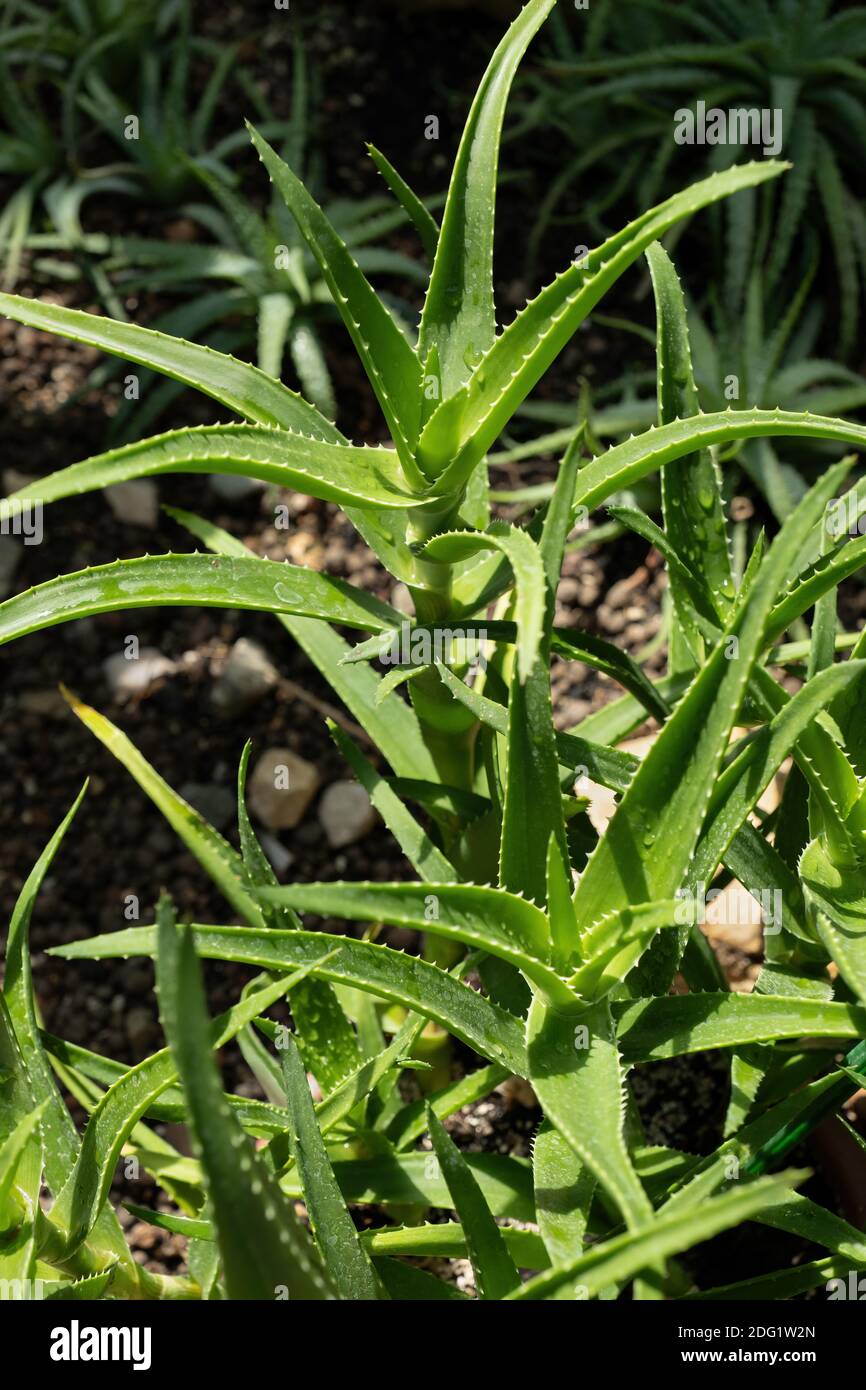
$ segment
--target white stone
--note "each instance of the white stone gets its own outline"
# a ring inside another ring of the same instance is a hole
[[[236,501],[264,488],[265,484],[262,480],[241,475],[225,474],[209,475],[209,484],[212,491],[224,501]]]
[[[275,872],[279,876],[286,872],[294,861],[294,857],[276,836],[268,832],[261,832],[258,836],[260,846]]]
[[[17,492],[29,486],[37,480],[34,476],[22,473],[11,467],[4,470],[2,476],[3,489],[6,495]]]
[[[158,489],[155,483],[147,479],[135,479],[108,487],[104,491],[104,495],[116,518],[123,523],[153,529],[157,526],[159,515]]]
[[[414,603],[408,587],[405,583],[399,582],[394,586],[391,597],[392,606],[409,616],[414,616],[415,610]]]
[[[331,847],[340,848],[356,842],[369,832],[377,821],[377,814],[365,789],[358,782],[345,780],[332,783],[323,794],[319,808],[319,817]]]
[[[278,679],[278,672],[262,647],[246,638],[240,638],[233,646],[212,691],[212,704],[222,715],[231,716],[241,713],[255,703],[274,687]]]
[[[115,654],[103,662],[103,672],[113,698],[121,700],[145,696],[162,677],[173,674],[175,668],[174,663],[154,648],[142,648],[137,658],[129,658],[122,652]]]

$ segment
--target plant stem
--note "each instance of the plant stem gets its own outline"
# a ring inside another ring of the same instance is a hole
[[[473,751],[476,723],[470,712],[445,689],[433,668],[422,672],[410,682],[411,699],[421,725],[424,739],[444,783],[469,790],[473,780]],[[422,623],[447,625],[453,607],[452,586],[454,567],[448,564],[430,562],[416,556],[417,586],[410,586],[417,620]],[[407,543],[417,548],[433,536],[454,526],[463,494],[436,501],[412,513],[407,532]]]

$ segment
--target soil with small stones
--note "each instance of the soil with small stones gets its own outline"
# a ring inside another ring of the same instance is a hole
[[[57,689],[58,681],[116,721],[173,788],[195,783],[232,795],[241,748],[288,747],[316,765],[324,786],[347,773],[325,727],[322,710],[335,700],[316,670],[271,617],[234,611],[165,609],[100,616],[21,639],[0,666],[0,751],[7,771],[0,821],[0,920],[7,921],[28,870],[88,776],[90,787],[33,911],[34,980],[45,1025],[54,1034],[131,1064],[161,1045],[150,962],[62,962],[45,954],[46,948],[128,925],[128,904],[137,898],[146,923],[161,888],[170,889],[182,918],[201,922],[233,920],[225,902],[140,789],[70,713]],[[325,4],[306,34],[323,83],[316,119],[334,194],[355,197],[381,191],[361,142],[370,138],[406,170],[423,195],[442,189],[468,97],[500,32],[498,23],[475,13],[406,14]],[[67,404],[84,386],[99,354],[0,319],[0,435],[4,473],[39,477],[105,448],[105,424],[120,402],[117,382]],[[290,492],[257,491],[229,505],[201,478],[160,480],[160,502],[202,512],[264,555],[327,571],[390,600],[394,588],[337,509]],[[635,655],[654,645],[649,671],[663,667],[659,634],[664,578],[659,556],[634,538],[569,554],[558,594],[557,621],[606,636]],[[188,534],[162,513],[155,530],[121,525],[100,495],[46,509],[44,544],[20,547],[11,591],[113,559],[192,548]],[[633,1088],[649,1141],[707,1153],[719,1142],[729,1089],[723,1058],[710,1054],[636,1069]],[[282,876],[295,880],[404,878],[408,868],[383,826],[338,853],[329,846],[313,805],[298,827],[279,836],[290,860]],[[540,1115],[529,1088],[511,1083],[449,1120],[449,1129],[461,1148],[528,1157]],[[688,1260],[703,1280],[717,1283],[808,1256],[802,1242],[747,1226]],[[292,60],[284,26],[274,20],[252,41],[242,5],[201,16],[210,36],[245,40],[242,53],[284,115]],[[232,645],[242,635],[262,644],[280,671],[279,684],[238,720],[222,718],[211,705],[211,691]],[[532,170],[501,189],[498,302],[511,314],[529,291],[521,258],[527,200],[534,198]],[[633,348],[608,331],[592,330],[578,336],[543,384],[542,393],[556,400],[576,398],[580,377],[602,382]],[[343,427],[358,442],[384,438],[380,413],[351,352],[336,329],[326,337]],[[613,683],[578,665],[556,662],[552,676],[558,726],[569,727],[618,693]],[[132,635],[167,658],[172,668],[139,696],[122,704],[111,693],[104,667]],[[158,1273],[185,1270],[185,1240],[138,1221],[120,1209],[136,1258]],[[122,208],[93,202],[93,228],[161,236],[175,215],[133,204]],[[212,961],[204,967],[213,1012],[234,1003],[249,971]],[[160,423],[160,429],[222,418],[213,403],[187,392]],[[220,1054],[227,1086],[239,1094],[260,1095],[234,1044]],[[80,283],[62,292],[34,281],[18,290],[98,312]],[[163,1200],[153,1183],[118,1176],[113,1195],[148,1206]],[[543,457],[507,474],[510,484],[551,478],[555,462]],[[126,301],[128,315],[146,323],[166,306],[151,296]],[[863,614],[862,591],[850,589],[845,620],[853,626]],[[431,110],[441,114],[441,141],[424,141],[424,119]],[[538,278],[546,283],[562,263],[562,246],[553,246]],[[260,169],[252,157],[243,168],[251,197],[261,185]],[[275,506],[285,503],[292,517],[288,532],[275,528]],[[414,950],[411,934],[386,931],[384,939]],[[424,81],[407,80],[419,53],[424,53]],[[218,134],[235,128],[235,112],[220,112]],[[455,1068],[475,1063],[457,1047]],[[730,962],[732,973],[749,968],[748,957]],[[451,1274],[468,1285],[465,1268]]]

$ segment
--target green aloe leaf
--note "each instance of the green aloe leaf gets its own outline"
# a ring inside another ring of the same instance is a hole
[[[304,1199],[314,1236],[337,1294],[341,1299],[374,1300],[384,1297],[384,1291],[364,1248],[339,1190],[316,1118],[305,1070],[296,1045],[290,1037],[281,1057],[285,1093],[290,1122],[290,1146],[303,1187]]]
[[[865,678],[849,688],[835,701],[830,713],[843,738],[845,750],[859,777],[866,775],[866,727],[861,717],[863,694],[866,683]],[[866,639],[861,631],[851,651],[851,660],[863,659],[866,654]],[[863,800],[863,792],[858,799]]]
[[[189,929],[176,923],[169,901],[162,899],[158,911],[159,927],[158,972],[161,1014],[189,1106],[195,1140],[206,1177],[209,1199],[222,1255],[227,1294],[230,1298],[274,1300],[283,1297],[318,1299],[333,1297],[332,1287],[311,1240],[265,1163],[259,1158],[225,1102],[217,1069],[210,1055],[207,1014],[200,968]]]
[[[84,1277],[80,1279],[61,1283],[48,1282],[43,1293],[44,1299],[52,1301],[93,1301],[102,1299],[111,1286],[114,1275],[113,1269],[102,1273]]]
[[[406,1057],[410,1055],[425,1024],[424,1018],[415,1014],[409,1014],[388,1045],[379,1049],[374,1056],[367,1059],[352,1073],[344,1078],[316,1108],[317,1122],[322,1133],[328,1132],[351,1112],[359,1102],[367,1099],[383,1079],[400,1068]]]
[[[516,1074],[524,1076],[526,1067],[522,1021],[430,963],[383,946],[319,932],[260,930],[232,927],[205,926],[192,928],[196,949],[203,958],[237,961],[269,970],[288,970],[311,967],[312,972],[336,983],[354,986],[431,1018],[491,1061],[500,1062]],[[127,955],[155,955],[157,935],[151,926],[119,931],[53,949],[51,953],[69,959],[104,959]]]
[[[474,99],[455,162],[419,335],[419,356],[423,362],[436,347],[441,369],[443,399],[451,396],[462,385],[477,360],[493,346],[496,328],[493,289],[493,241],[499,146],[508,94],[519,64],[534,34],[554,7],[554,0],[530,0],[499,43]]]
[[[290,993],[290,1005],[305,1061],[325,1094],[330,1093],[339,1082],[358,1067],[360,1056],[357,1037],[332,987],[326,981],[303,979]],[[246,775],[251,746],[248,742],[241,756],[238,775],[238,825],[242,856],[251,886],[258,888],[278,886],[278,880],[254,833],[246,807],[245,794]],[[253,1033],[252,1028],[247,1028],[240,1041],[241,1049],[254,1071],[256,1061],[270,1079],[275,1091],[280,1091],[278,1070]],[[268,909],[265,915],[268,925],[290,930],[301,927],[299,920],[290,909]]]
[[[721,603],[733,596],[731,569],[718,466],[709,450],[701,450],[695,457],[676,460],[662,470],[661,485],[664,525],[675,549],[688,561],[689,569],[700,575],[710,593]],[[660,243],[652,243],[646,251],[656,304],[658,424],[664,425],[699,413],[698,397],[693,374],[685,299],[673,264]],[[692,648],[701,654],[701,645],[682,594],[678,576],[671,571],[670,581],[676,622],[672,635],[671,671],[688,670],[693,666]]]
[[[437,1160],[465,1235],[469,1256],[475,1277],[478,1295],[481,1300],[500,1299],[519,1286],[520,1276],[502,1234],[485,1200],[483,1192],[462,1155],[432,1109],[428,1107],[428,1128]]]
[[[151,1210],[126,1201],[122,1205],[138,1219],[170,1232],[184,1235],[191,1239],[205,1240],[212,1242],[216,1240],[216,1233],[212,1222],[197,1218]]]
[[[692,915],[689,905],[680,899],[667,899],[623,909],[603,917],[580,937],[578,950],[583,962],[569,979],[569,986],[585,1000],[597,1001],[620,982],[636,952],[642,953],[660,930],[671,928],[678,924],[692,925]]]
[[[280,292],[263,294],[258,302],[257,329],[257,366],[270,377],[280,379],[286,343],[295,310],[291,296]],[[315,402],[324,408],[330,419],[335,414],[333,398],[327,398],[327,391],[310,391],[308,383],[299,369],[299,378],[304,389]]]
[[[469,1237],[460,1222],[449,1221],[436,1224],[389,1228],[365,1232],[360,1236],[363,1246],[376,1256],[391,1255],[427,1258],[466,1258],[469,1253]],[[542,1242],[534,1232],[514,1227],[496,1227],[514,1264],[520,1268],[543,1269],[550,1265]]]
[[[435,766],[422,739],[417,718],[410,706],[398,696],[391,696],[379,702],[380,679],[366,667],[345,670],[344,663],[352,649],[326,622],[282,613],[276,615],[280,623],[299,644],[358,722],[369,734],[398,776],[435,779]],[[244,544],[204,519],[176,509],[167,509],[172,516],[188,529],[210,549],[219,553],[243,558],[253,554]]]
[[[578,476],[575,503],[592,510],[612,495],[665,465],[702,449],[743,439],[778,436],[796,438],[823,438],[862,448],[866,442],[866,427],[827,417],[787,411],[751,409],[710,413],[652,428],[608,450],[585,465]]]
[[[46,1183],[55,1194],[60,1191],[78,1157],[81,1142],[74,1123],[56,1085],[49,1058],[43,1046],[36,1014],[29,947],[29,926],[35,902],[45,878],[85,795],[86,784],[30,872],[16,903],[9,926],[5,958],[5,976],[2,1011],[8,1020],[13,1055],[20,1057],[21,1082],[35,1107],[45,1106],[40,1124]],[[124,1266],[126,1288],[137,1285],[138,1275],[115,1215],[105,1209],[94,1228],[92,1246],[82,1252],[77,1274],[97,1272],[108,1264]]]
[[[578,442],[574,442],[563,459],[538,546],[545,588],[543,637],[529,670],[523,669],[518,646],[519,669],[511,677],[508,712],[507,762],[499,857],[499,881],[502,887],[521,892],[542,905],[547,903],[549,887],[553,893],[556,907],[556,957],[562,961],[574,936],[576,924],[569,899],[571,868],[560,786],[550,686],[550,646],[557,588],[571,519],[571,503],[579,462]],[[534,834],[526,834],[526,808],[532,805],[535,817]],[[522,616],[518,600],[513,606],[519,642]]]
[[[38,1219],[43,1168],[42,1144],[39,1135],[33,1133],[33,1125],[44,1118],[49,1100],[34,1108],[33,1095],[22,1055],[4,995],[0,991],[0,1081],[3,1103],[0,1107],[0,1251],[0,1278],[24,1280],[33,1277],[36,1257],[36,1226]]]
[[[420,367],[416,355],[389,312],[370,285],[331,223],[294,173],[248,122],[250,135],[264,165],[314,255],[376,393],[395,442],[408,480],[415,487],[423,486],[424,480],[412,458],[420,421]]]
[[[414,642],[422,654],[426,639],[444,646],[453,638],[485,640],[510,644],[519,644],[523,611],[519,610],[518,621],[456,617],[448,623],[407,623],[394,633],[377,635],[357,643],[345,660],[346,665],[383,657],[395,649],[400,654],[400,643],[405,644],[405,656],[412,658]],[[578,661],[609,676],[632,693],[648,713],[663,722],[669,711],[668,703],[634,660],[612,643],[593,634],[573,629],[554,627],[550,633],[550,650],[568,660]],[[628,509],[616,509],[625,513]]]
[[[709,882],[718,864],[725,855],[736,832],[744,823],[757,801],[801,736],[813,722],[817,714],[866,671],[866,662],[850,662],[832,667],[816,676],[785,704],[771,722],[763,727],[719,777],[712,794],[690,877],[694,881]]]
[[[795,1268],[783,1268],[764,1275],[686,1295],[684,1301],[690,1302],[711,1301],[759,1301],[764,1300],[776,1302],[795,1298],[799,1295],[822,1286],[827,1287],[833,1278],[845,1280],[849,1274],[862,1268],[858,1262],[835,1257],[805,1263]]]
[[[387,605],[348,584],[305,568],[259,559],[216,558],[196,554],[155,556],[119,561],[49,580],[0,604],[0,644],[54,625],[101,613],[162,606],[226,607],[319,618],[368,631],[390,629],[399,615]]]
[[[638,760],[632,755],[574,735],[556,733],[557,756],[566,767],[585,769],[587,774],[602,785],[621,791],[625,789],[638,765]],[[469,708],[479,721],[503,735],[508,733],[508,713],[507,708],[471,689],[443,664],[437,661],[436,667],[443,682],[452,694]]]
[[[545,1120],[536,1136],[533,1147],[533,1175],[538,1226],[551,1264],[557,1266],[568,1264],[582,1255],[589,1222],[589,1213],[597,1182],[593,1173],[585,1167],[571,1146],[553,1125]]]
[[[367,150],[376,168],[409,217],[419,235],[425,252],[432,265],[435,256],[440,234],[439,226],[423,202],[415,195],[384,154],[368,142]]]
[[[496,440],[507,421],[543,375],[599,299],[648,246],[682,218],[730,194],[778,176],[786,166],[778,162],[766,161],[735,167],[698,182],[635,220],[562,274],[527,305],[478,362],[468,383],[455,395],[445,399],[424,428],[419,443],[419,460],[432,477],[437,475],[436,492],[448,493],[465,481]]]
[[[404,489],[395,451],[383,448],[364,448],[328,442],[286,430],[244,425],[227,425],[180,429],[101,454],[58,471],[11,494],[6,505],[10,516],[15,514],[17,498],[22,505],[51,502],[133,479],[178,473],[198,473],[253,477],[350,507],[406,510],[421,503]]]
[[[455,1286],[444,1281],[420,1267],[409,1265],[399,1260],[381,1257],[375,1260],[376,1268],[391,1298],[397,1301],[470,1301],[468,1297]]]
[[[724,863],[731,873],[759,903],[768,885],[773,885],[782,895],[782,900],[785,929],[806,940],[810,938],[807,923],[807,914],[801,883],[780,854],[750,822],[745,821],[725,854]],[[698,878],[701,867],[698,863],[694,878]],[[701,852],[700,846],[696,852],[696,859]]]
[[[701,1202],[723,1183],[730,1180],[731,1173],[742,1172],[749,1176],[760,1174],[779,1162],[806,1137],[820,1120],[840,1107],[849,1099],[857,1085],[844,1066],[798,1089],[747,1124],[709,1156],[695,1161],[678,1182],[665,1204],[669,1210],[679,1210]],[[860,1042],[848,1053],[849,1064],[856,1066],[866,1060],[866,1045]]]
[[[565,971],[573,956],[581,952],[572,900],[573,886],[570,861],[567,852],[563,855],[552,832],[548,845],[546,864],[546,904],[550,933],[552,958],[558,970]]]
[[[761,646],[766,617],[782,577],[843,475],[844,464],[833,469],[810,491],[774,541],[746,603],[733,614],[725,638],[717,645],[642,762],[583,873],[574,898],[580,928],[585,930],[607,912],[631,904],[674,896],[687,876],[707,808],[707,790],[717,775]],[[632,959],[638,960],[641,951],[636,947]]]
[[[59,1192],[50,1214],[50,1221],[62,1235],[64,1254],[72,1253],[89,1234],[109,1193],[118,1160],[128,1136],[156,1097],[177,1079],[175,1058],[167,1047],[125,1072],[104,1095],[90,1117],[77,1161],[64,1186]],[[262,1011],[281,998],[298,979],[285,977],[258,990],[208,1025],[207,1050],[222,1046]]]
[[[443,1119],[489,1094],[507,1078],[508,1074],[505,1068],[494,1064],[478,1069],[422,1099],[404,1105],[386,1125],[385,1132],[390,1142],[399,1150],[409,1149],[426,1130],[426,1110],[428,1103],[438,1118]]]
[[[625,1081],[609,1007],[605,1001],[568,1015],[557,1012],[536,999],[530,1007],[527,1029],[529,1077],[548,1118],[615,1203],[631,1231],[650,1220],[653,1210],[631,1161],[624,1137]]]
[[[213,827],[172,789],[147,761],[127,736],[104,716],[71,695],[66,695],[72,710],[85,726],[127,770],[161,813],[236,911],[252,926],[265,926],[265,921],[260,904],[252,895],[254,884],[241,857]]]
[[[572,633],[558,627],[552,632],[551,649],[555,654],[566,659],[581,662],[609,676],[638,699],[649,714],[663,723],[669,712],[669,706],[633,659],[613,644],[592,634],[581,632]]]
[[[800,861],[799,869],[811,922],[845,981],[862,1003],[866,1006],[866,870],[861,866],[836,867],[822,840],[816,838],[810,842]]]
[[[128,1072],[128,1067],[87,1049],[60,1039],[43,1031],[41,1035],[46,1051],[62,1066],[64,1078],[73,1075],[79,1083],[83,1077],[95,1081],[104,1089],[110,1088]],[[282,1110],[265,1102],[229,1095],[228,1100],[237,1113],[243,1125],[251,1132],[266,1135],[285,1131],[285,1116]],[[176,1085],[169,1085],[148,1107],[146,1113],[152,1120],[171,1123],[183,1123],[186,1113],[182,1090]],[[89,1101],[91,1112],[97,1102]],[[88,1104],[86,1099],[82,1097],[81,1104]]]
[[[0,1232],[7,1232],[15,1222],[16,1212],[20,1207],[14,1195],[18,1170],[26,1154],[29,1161],[22,1166],[30,1171],[24,1178],[22,1194],[26,1200],[35,1198],[32,1172],[37,1167],[41,1175],[41,1150],[38,1140],[38,1127],[49,1103],[45,1101],[39,1106],[23,1115],[0,1144]]]
[[[510,1296],[515,1299],[534,1300],[558,1297],[563,1289],[578,1290],[581,1298],[594,1298],[607,1286],[629,1280],[649,1264],[665,1259],[748,1219],[791,1186],[809,1175],[804,1171],[792,1171],[772,1179],[760,1179],[708,1200],[695,1210],[658,1217],[651,1226],[605,1241],[569,1264],[538,1275]]]
[[[499,523],[487,532],[450,532],[437,535],[418,551],[424,561],[453,565],[484,550],[499,550],[507,559],[513,572],[516,594],[514,615],[517,631],[518,658],[521,681],[526,681],[537,657],[542,637],[546,601],[544,568],[538,546],[528,534],[518,528]]]
[[[866,563],[866,536],[834,548],[818,558],[805,570],[799,574],[779,600],[769,616],[766,637],[768,642],[774,640],[792,625],[794,621],[814,605],[818,605],[825,596],[831,599],[835,615],[835,588],[846,578],[862,569]]]
[[[417,1152],[396,1154],[384,1152],[371,1158],[354,1159],[332,1158],[333,1171],[345,1200],[353,1204],[383,1205],[387,1208],[404,1208],[414,1206],[450,1209],[452,1200],[449,1188],[439,1165],[431,1162],[429,1153]],[[466,1152],[464,1161],[478,1184],[493,1215],[526,1222],[535,1219],[530,1165],[524,1160],[497,1154]],[[289,1196],[302,1198],[301,1182],[293,1168],[280,1179],[282,1189]]]
[[[842,862],[854,862],[862,852],[864,822],[857,805],[860,792],[857,776],[825,715],[821,713],[800,735],[794,751],[798,767],[808,781],[812,808],[819,813],[822,832],[826,835],[831,852],[839,856]],[[760,712],[771,719],[779,714],[787,702],[785,693],[765,670],[759,667],[755,671],[751,694]]]
[[[398,795],[348,736],[330,719],[328,726],[337,746],[350,765],[403,852],[421,877],[430,882],[457,882],[457,872],[406,808]]]
[[[671,583],[679,588],[679,605],[688,627],[690,641],[694,641],[695,635],[709,635],[715,640],[722,624],[718,609],[723,599],[714,602],[702,581],[702,577],[687,565],[669,535],[636,506],[612,505],[607,508],[609,516],[620,522],[658,548],[665,559]],[[662,479],[666,477],[669,469],[678,465],[672,464],[662,469]]]
[[[805,905],[798,880],[773,848],[750,823],[744,822],[724,853],[724,862],[737,879],[760,900],[760,892],[773,883],[783,895],[785,922],[798,934],[808,939]],[[557,753],[561,763],[618,792],[626,790],[640,763],[634,756],[570,734],[556,733]],[[441,663],[436,663],[440,676],[451,692],[471,709],[478,719],[502,734],[507,734],[507,709],[470,689]]]
[[[550,951],[546,914],[529,901],[499,889],[456,883],[393,884],[336,882],[287,885],[261,892],[264,901],[288,905],[298,911],[362,921],[382,921],[427,932],[486,951],[517,966],[544,991],[568,1005],[574,998],[549,964]]]
[[[5,956],[4,1000],[13,1034],[15,1050],[19,1049],[27,1089],[34,1105],[49,1106],[41,1122],[47,1183],[58,1192],[77,1156],[79,1141],[75,1126],[58,1092],[50,1065],[41,1044],[35,1008],[29,948],[29,928],[33,909],[44,879],[81,804],[86,790],[85,785],[38,860],[25,883],[12,914]]]
[[[866,1263],[866,1239],[861,1231],[847,1221],[800,1194],[792,1194],[787,1198],[770,1206],[760,1214],[761,1224],[791,1233],[823,1246],[831,1253]]]
[[[845,1003],[751,994],[720,993],[699,993],[613,1004],[617,1035],[624,1059],[629,1065],[698,1051],[792,1038],[844,1038],[861,1036],[866,1030],[866,1009]]]
[[[164,333],[19,296],[1,294],[0,311],[16,321],[84,343],[160,373],[202,391],[246,420],[263,425],[278,426],[337,444],[344,438],[315,408],[280,383],[254,367],[223,354]]]

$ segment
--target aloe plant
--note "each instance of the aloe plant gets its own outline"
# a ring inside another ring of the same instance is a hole
[[[184,203],[180,210],[215,240],[185,243],[143,238],[88,236],[84,241],[117,295],[149,290],[180,299],[153,327],[181,335],[193,330],[212,333],[209,344],[228,341],[234,351],[255,343],[257,366],[271,376],[280,377],[287,356],[304,396],[330,419],[337,413],[334,389],[321,338],[322,323],[338,317],[327,284],[278,191],[273,190],[268,210],[261,215],[236,187],[236,179],[220,161],[185,160],[188,175],[195,174],[206,200]],[[425,279],[423,267],[414,259],[374,243],[409,220],[404,208],[383,194],[365,199],[334,199],[325,205],[327,215],[366,274],[393,276],[414,284]],[[300,34],[295,34],[291,118],[283,126],[273,121],[266,128],[280,133],[283,154],[311,188],[321,181],[311,139],[311,119],[319,84],[309,66]],[[182,386],[165,380],[144,405],[143,398],[124,403],[112,425],[108,442],[120,442],[148,431]],[[93,384],[101,384],[109,373],[104,366],[93,374]],[[41,236],[37,245],[50,251],[55,239]],[[225,154],[238,144],[232,136],[222,144]],[[403,306],[403,319],[411,318],[411,309]]]
[[[89,74],[92,116],[138,157],[91,175],[56,180],[43,194],[54,230],[31,232],[14,211],[27,189],[19,189],[0,221],[0,243],[7,242],[7,289],[13,286],[21,251],[31,252],[33,271],[42,278],[69,280],[83,267],[108,313],[126,321],[124,304],[130,295],[153,292],[174,301],[151,325],[159,331],[181,337],[195,334],[200,342],[221,350],[244,351],[255,344],[257,365],[270,376],[280,377],[287,357],[304,396],[330,419],[337,413],[334,389],[321,338],[322,323],[338,317],[327,284],[278,191],[263,214],[243,195],[228,160],[249,141],[243,128],[208,148],[205,138],[236,54],[233,47],[223,50],[198,110],[188,114],[183,104],[183,79],[190,57],[189,14],[185,12],[184,39],[172,51],[174,101],[159,121],[159,72],[144,67],[140,122],[147,139],[125,142],[120,97],[106,93],[103,76]],[[326,213],[364,272],[418,284],[427,277],[417,260],[375,243],[410,219],[401,204],[384,194],[363,199],[334,198],[325,204]],[[315,153],[313,116],[320,93],[316,70],[309,65],[300,30],[294,30],[290,119],[277,121],[240,68],[236,76],[257,100],[263,134],[278,140],[283,154],[311,190],[321,184],[321,162]],[[194,242],[86,231],[82,223],[82,206],[92,195],[116,193],[137,197],[153,185],[159,198],[201,229]],[[128,441],[150,431],[184,386],[168,379],[154,384],[151,373],[144,373],[135,398],[122,402],[106,433],[109,445]],[[73,399],[102,387],[122,370],[122,363],[100,363]],[[394,172],[372,145],[369,152],[386,179]],[[389,301],[403,322],[411,318],[411,308],[396,299]],[[44,182],[48,162],[33,145]],[[78,265],[57,255],[75,253]]]
[[[828,469],[735,582],[715,451],[739,439],[818,438],[855,449],[866,443],[862,425],[779,410],[698,412],[682,290],[658,237],[705,205],[783,173],[774,163],[735,168],[699,183],[645,214],[555,279],[503,332],[496,329],[491,270],[496,157],[508,89],[521,57],[555,0],[531,0],[498,46],[468,118],[439,229],[389,165],[386,180],[436,253],[416,342],[405,336],[305,187],[256,131],[251,138],[321,270],[378,397],[394,447],[353,446],[311,405],[257,368],[151,331],[5,295],[0,307],[18,320],[98,346],[203,390],[243,423],[174,432],[75,464],[30,487],[28,500],[46,504],[126,479],[175,471],[257,475],[340,504],[385,567],[411,591],[413,620],[337,578],[260,559],[202,517],[173,513],[210,552],[146,557],[60,577],[0,604],[0,643],[90,614],[158,605],[220,605],[270,612],[309,655],[382,753],[378,767],[338,728],[333,737],[417,875],[415,882],[278,884],[245,811],[246,749],[238,777],[238,852],[179,797],[118,727],[68,694],[77,717],[120,760],[220,889],[237,924],[177,924],[170,899],[160,899],[155,922],[56,948],[62,958],[155,957],[167,1047],[130,1069],[46,1033],[35,1010],[28,952],[29,915],[81,797],[28,877],[10,927],[0,1024],[5,1085],[0,1088],[0,1273],[22,1281],[52,1269],[52,1296],[423,1299],[464,1295],[406,1259],[469,1256],[481,1299],[691,1296],[680,1253],[737,1223],[752,1219],[819,1243],[826,1257],[700,1296],[789,1297],[866,1265],[866,1243],[857,1228],[798,1193],[802,1169],[769,1173],[861,1084],[866,1057],[866,759],[861,722],[866,643],[836,630],[835,588],[866,560],[866,541],[836,537],[826,523],[851,471],[850,456]],[[485,458],[506,424],[605,290],[646,254],[656,294],[658,425],[587,460],[576,440],[563,458],[551,497],[523,528],[489,520]],[[615,518],[662,552],[671,586],[670,671],[659,681],[608,642],[554,625],[554,596],[575,518],[660,470],[664,528],[634,507],[615,507]],[[722,1145],[705,1158],[646,1144],[627,1080],[635,1064],[707,1049],[724,1051],[735,1082]],[[759,901],[768,890],[781,898],[754,993],[731,993],[700,929],[704,890],[733,876]],[[130,1258],[108,1199],[118,1156],[137,1155],[177,1209],[136,1214],[190,1238],[189,1276],[156,1279]],[[545,1117],[532,1157],[460,1154],[441,1122],[513,1075],[530,1080]],[[549,686],[552,656],[605,670],[625,693],[566,733],[555,727]],[[422,1033],[433,1024],[477,1054],[478,1068],[407,1103],[397,1084],[404,1069],[423,1065]],[[303,926],[304,913],[417,929],[429,943],[423,956]],[[196,958],[239,962],[258,972],[237,1006],[209,1022]],[[271,1100],[225,1095],[210,1052],[235,1035]],[[432,1226],[407,1223],[359,1232],[346,1208],[359,1203],[395,1216],[443,1207],[457,1218]],[[775,822],[754,817],[761,794],[788,757],[796,764]],[[601,834],[586,815],[588,779],[617,793],[616,811]],[[642,762],[616,745],[649,716],[659,733]],[[152,1126],[165,1119],[190,1125],[195,1155],[182,1157]],[[79,1139],[51,1071],[91,1114]],[[801,662],[807,678],[795,695],[775,677],[780,664]],[[793,624],[815,609],[809,640],[783,643]],[[290,1001],[292,1034],[266,1016],[281,997]],[[37,1203],[42,1175],[55,1200],[46,1214]],[[858,486],[845,498],[853,516],[866,510]],[[304,1074],[313,1074],[323,1098],[314,1106]],[[309,1233],[293,1211],[300,1197],[309,1215]],[[334,625],[364,634],[352,647]],[[689,993],[668,993],[678,971]]]
[[[773,318],[768,310],[760,271],[750,275],[742,315],[729,315],[717,300],[706,318],[690,305],[690,320],[696,382],[701,406],[707,410],[723,408],[728,398],[737,406],[773,406],[821,414],[861,411],[866,403],[866,390],[862,377],[841,364],[819,356],[814,350],[822,319],[817,304],[807,302],[815,268],[798,287],[783,315]],[[817,441],[792,459],[781,457],[771,440],[747,441],[738,452],[738,461],[752,483],[764,494],[778,520],[783,520],[807,490],[807,481],[826,463],[827,449]]]
[[[762,268],[766,286],[783,312],[792,279],[802,272],[817,245],[834,264],[839,352],[849,356],[855,347],[866,261],[863,216],[855,190],[866,138],[861,99],[862,67],[866,43],[866,9],[825,0],[780,0],[773,5],[734,0],[722,7],[704,0],[686,9],[667,0],[599,0],[571,31],[560,14],[545,70],[528,78],[522,124],[532,135],[539,125],[556,127],[566,146],[545,187],[531,241],[536,246],[554,218],[565,221],[560,205],[571,187],[581,191],[580,218],[589,226],[603,225],[612,208],[636,195],[638,207],[682,181],[685,155],[673,138],[674,112],[695,108],[775,111],[784,156],[794,162],[792,177],[783,184],[732,201],[724,219],[736,249],[732,258],[717,238],[716,272],[727,277],[727,298],[736,312],[741,311],[750,270]],[[737,140],[696,152],[705,168],[720,168],[747,153]]]
[[[37,252],[37,270],[54,278],[75,279],[79,269],[91,280],[103,306],[115,317],[125,318],[122,303],[100,263],[107,238],[83,230],[79,214],[89,198],[109,196],[148,200],[171,211],[197,188],[197,169],[234,183],[226,159],[246,140],[243,130],[216,140],[212,134],[213,122],[230,83],[235,83],[272,137],[283,130],[238,58],[238,44],[220,45],[195,32],[190,0],[163,7],[149,0],[141,5],[69,3],[46,15],[41,8],[24,1],[9,6],[0,46],[0,170],[19,182],[0,215],[0,241],[4,254],[4,289],[15,287],[25,249]],[[190,66],[196,60],[208,63],[208,77],[199,98],[190,97]],[[116,162],[94,164],[106,140],[116,144],[120,157]],[[59,250],[78,261],[78,266],[49,254]]]

